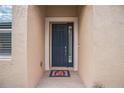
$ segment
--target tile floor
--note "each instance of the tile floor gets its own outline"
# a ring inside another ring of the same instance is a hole
[[[72,72],[71,70],[70,75],[71,73],[71,77],[49,77],[49,72],[45,72],[43,77],[41,79],[37,87],[38,88],[84,88],[84,86],[79,77],[78,73],[76,72]]]

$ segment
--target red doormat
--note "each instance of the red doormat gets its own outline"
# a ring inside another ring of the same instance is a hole
[[[50,75],[48,76],[53,77],[70,77],[70,72],[67,70],[51,70]]]

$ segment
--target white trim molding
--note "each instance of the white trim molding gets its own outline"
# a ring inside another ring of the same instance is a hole
[[[73,47],[74,53],[74,71],[77,71],[78,69],[78,18],[76,17],[46,17],[45,22],[45,70],[50,70],[50,23],[53,22],[73,22],[74,24],[74,49]]]

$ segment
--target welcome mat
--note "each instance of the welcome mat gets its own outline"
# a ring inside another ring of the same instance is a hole
[[[48,76],[53,77],[70,77],[70,72],[67,70],[51,70],[50,75]]]

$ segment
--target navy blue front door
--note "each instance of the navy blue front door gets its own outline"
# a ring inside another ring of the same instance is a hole
[[[69,39],[68,35],[69,37],[69,33],[68,30],[69,32],[68,26],[70,25],[66,24],[52,24],[52,67],[71,67],[73,66],[73,62],[69,62],[69,58],[68,54],[69,55],[68,49],[69,47],[68,48],[69,44]]]

